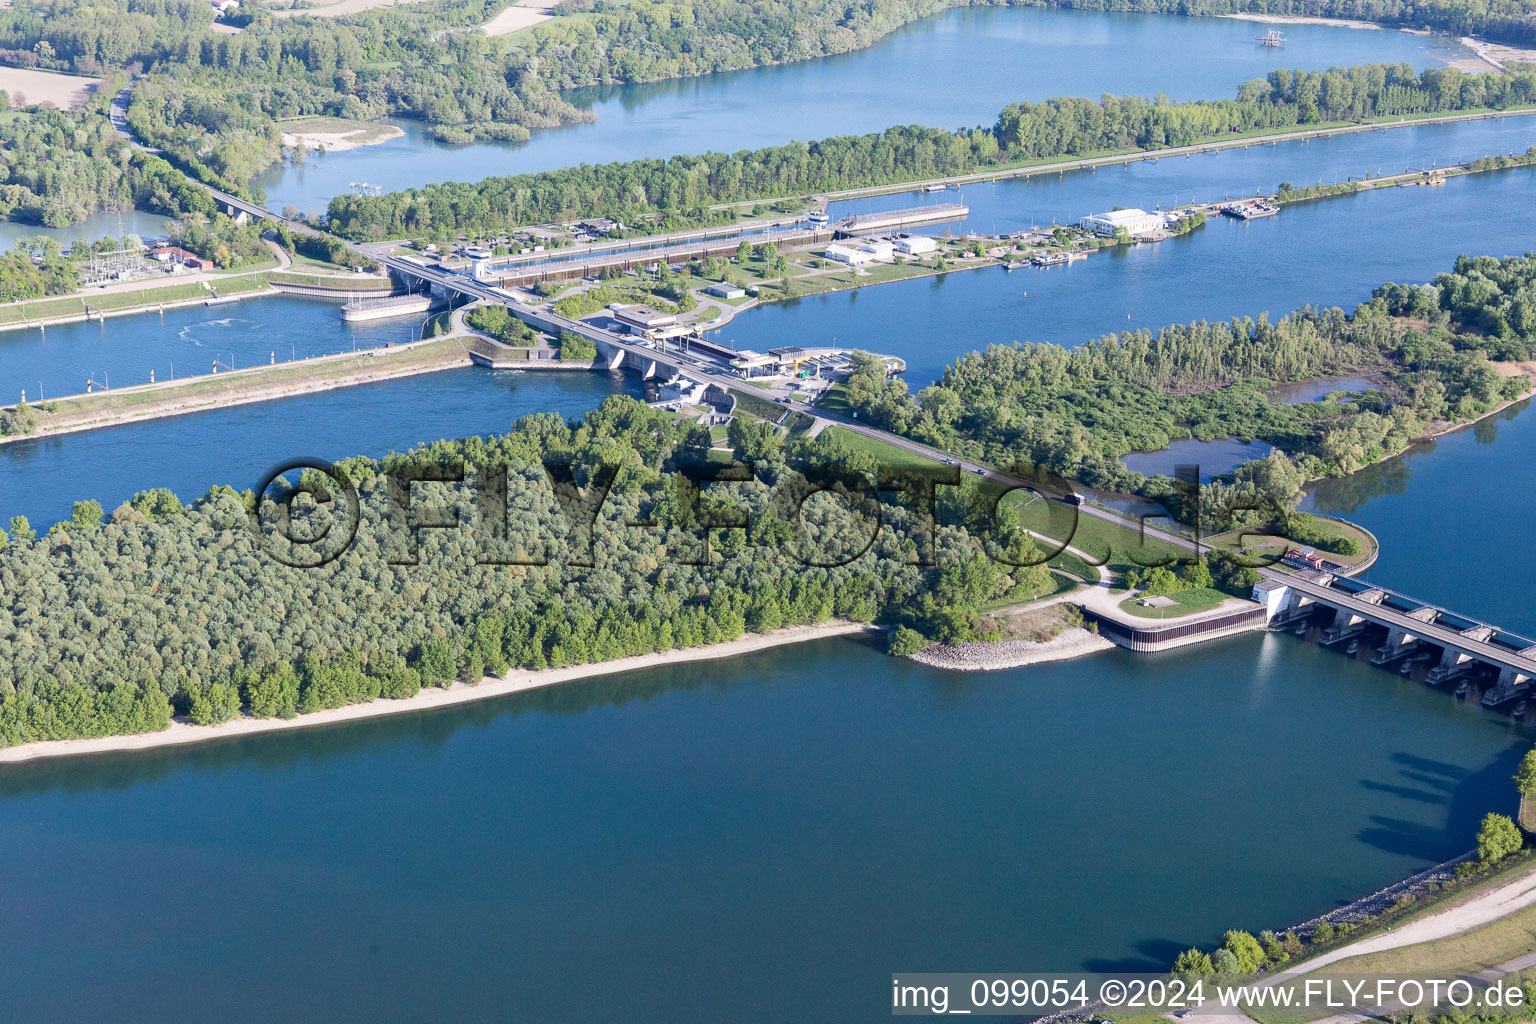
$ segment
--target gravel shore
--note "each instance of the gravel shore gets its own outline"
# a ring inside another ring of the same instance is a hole
[[[911,657],[915,661],[934,667],[959,671],[981,671],[1005,669],[1074,658],[1112,648],[1112,642],[1084,628],[1074,627],[1043,643],[1024,640],[989,642],[974,642],[951,645],[932,644]]]

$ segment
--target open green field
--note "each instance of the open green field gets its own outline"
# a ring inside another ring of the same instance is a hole
[[[1193,588],[1166,595],[1176,603],[1166,607],[1149,607],[1141,604],[1142,597],[1138,595],[1128,597],[1119,603],[1119,608],[1128,614],[1143,618],[1158,619],[1181,616],[1211,609],[1231,596],[1211,588]]]
[[[1188,558],[1190,553],[1170,543],[1154,538],[1143,539],[1136,530],[1081,513],[1074,514],[1074,510],[1023,491],[1014,491],[1006,500],[1016,507],[1022,527],[1058,541],[1066,540],[1072,546],[1105,563],[1112,572],[1118,574],[1169,560]]]
[[[932,469],[943,469],[942,463],[891,444],[838,426],[830,426],[823,431],[820,437],[831,435],[836,442],[845,448],[870,454],[883,465],[899,468]]]
[[[113,310],[166,302],[176,302],[210,296],[210,292],[199,284],[188,283],[130,291],[27,301],[0,306],[0,323],[16,323],[83,314],[88,306],[94,310]],[[237,278],[219,282],[219,288],[225,292],[238,291]],[[266,287],[265,279],[257,275],[261,282],[255,287]]]

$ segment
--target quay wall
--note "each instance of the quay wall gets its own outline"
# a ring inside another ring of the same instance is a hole
[[[1133,625],[1084,607],[1084,617],[1097,624],[1101,636],[1124,648],[1143,653],[1149,653],[1175,649],[1212,639],[1265,629],[1267,625],[1267,609],[1261,605],[1216,616],[1162,626],[1153,625],[1150,619],[1147,626]]]

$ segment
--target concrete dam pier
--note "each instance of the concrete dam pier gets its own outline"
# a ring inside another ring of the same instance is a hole
[[[1397,668],[1405,676],[1422,667],[1424,683],[1435,687],[1454,685],[1459,695],[1475,684],[1482,690],[1481,703],[1487,707],[1498,707],[1536,695],[1536,641],[1369,583],[1318,570],[1305,570],[1282,577],[1273,576],[1255,585],[1254,599],[1265,606],[1270,627],[1310,635],[1315,631],[1319,643],[1331,647],[1346,645],[1350,654],[1369,652],[1372,665]]]

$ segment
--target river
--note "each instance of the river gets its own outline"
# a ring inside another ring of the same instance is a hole
[[[1378,62],[1433,66],[1471,53],[1450,38],[1316,25],[1284,26],[1288,42],[1281,48],[1265,48],[1254,41],[1268,27],[1243,20],[1091,12],[1029,7],[983,7],[950,10],[897,30],[872,48],[832,58],[659,83],[575,91],[571,100],[595,114],[594,123],[536,132],[527,144],[488,143],[444,147],[420,126],[403,121],[404,136],[375,146],[310,157],[303,165],[275,165],[254,181],[267,192],[268,208],[324,211],[329,199],[362,180],[392,191],[442,180],[446,167],[460,180],[638,158],[748,149],[909,124],[948,127],[991,125],[1007,103],[1063,96],[1166,93],[1177,99],[1231,99],[1243,82],[1282,67],[1320,68]]]
[[[0,915],[19,937],[8,957],[7,1004],[17,1019],[216,1020],[458,1019],[850,1022],[886,1019],[893,970],[1163,969],[1182,947],[1215,942],[1226,927],[1283,927],[1466,849],[1483,812],[1511,809],[1513,764],[1530,744],[1530,728],[1284,635],[1252,635],[1156,656],[1113,651],[1074,662],[971,676],[890,660],[861,642],[828,641],[721,662],[676,665],[426,714],[148,753],[12,766],[0,773],[0,839],[9,855]],[[1381,280],[1427,280],[1461,251],[1509,254],[1530,247],[1529,171],[1292,207],[1266,222],[1214,222],[1190,238],[1098,256],[1061,272],[970,272],[771,307],[742,317],[725,333],[751,348],[826,336],[908,355],[918,387],[960,351],[1017,337],[1076,342],[1111,329],[1360,300]],[[579,412],[634,378],[461,370],[0,448],[0,517],[23,509],[43,524],[89,494],[110,507],[137,489],[164,484],[191,498],[216,481],[248,486],[277,460],[306,453],[332,457],[499,429],[526,411]],[[1524,633],[1536,629],[1536,610],[1510,582],[1536,576],[1523,468],[1536,460],[1536,417],[1514,410],[1356,476],[1316,487],[1308,504],[1369,525],[1384,545],[1372,579]],[[1215,43],[1252,37],[1254,24],[1015,10],[958,11],[907,29],[865,55],[725,77],[783,91],[792,112],[791,77],[925,40],[935,48],[955,23],[988,27],[981,37],[957,38],[935,75],[982,60],[1000,25],[1079,25],[1056,92],[1151,91],[1174,65],[1190,90],[1226,95],[1253,68],[1219,68]],[[110,357],[128,378],[179,348],[171,313],[49,335],[50,353],[0,335],[0,378],[11,391],[25,367],[68,379]],[[272,298],[222,308],[253,323],[245,354],[275,350],[284,330],[329,351],[351,338],[325,308]],[[1075,178],[1086,190],[1051,198],[1024,184],[996,215],[1074,217],[1124,191],[1099,176],[1173,173],[1143,166]],[[989,121],[1005,89],[1029,90],[1009,61],[1010,79],[975,74],[975,90],[891,79],[914,105],[952,95],[985,108],[953,122]],[[1125,44],[1112,33],[1187,28],[1205,43],[1112,64],[1088,58]],[[1440,44],[1417,36],[1325,29],[1314,37],[1352,48],[1318,63],[1410,58],[1363,50]],[[638,113],[687,102],[694,82],[626,92]],[[1240,186],[1256,187],[1289,170],[1258,164]],[[607,129],[598,124],[548,136],[581,141]],[[742,133],[769,131],[738,113]]]

